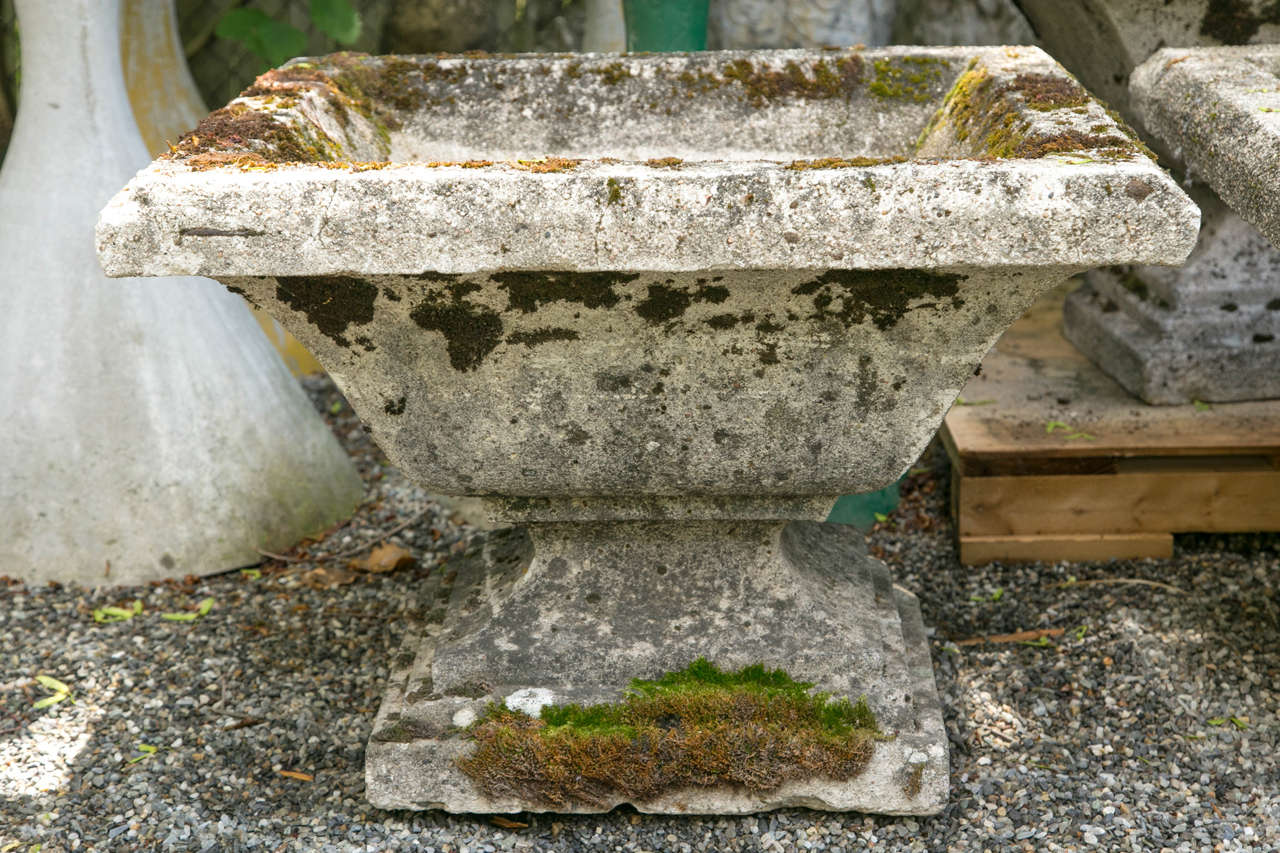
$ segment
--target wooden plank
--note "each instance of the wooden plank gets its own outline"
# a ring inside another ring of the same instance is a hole
[[[1074,348],[1061,334],[1061,304],[1069,287],[1048,294],[1010,328],[984,360],[980,374],[970,380],[946,418],[944,439],[954,445],[967,473],[1104,473],[1114,458],[1150,455],[1172,456],[1249,455],[1280,456],[1280,400],[1200,406],[1150,406],[1133,397]],[[1069,429],[1045,430],[1052,420],[1068,425]]]
[[[1280,530],[1280,470],[1259,470],[1146,472],[1098,475],[1066,475],[995,477],[961,477],[953,487],[958,489],[957,529],[959,537],[1024,535],[1201,532],[1239,532]]]
[[[960,561],[966,565],[980,565],[994,561],[1013,562],[1099,561],[1114,559],[1167,558],[1172,556],[1172,534],[1163,533],[1087,535],[963,537],[959,540]]]

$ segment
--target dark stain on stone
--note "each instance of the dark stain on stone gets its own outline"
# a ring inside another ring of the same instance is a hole
[[[247,237],[264,236],[266,232],[260,229],[244,228],[224,229],[209,227],[185,227],[179,229],[179,237],[195,236],[204,237]]]
[[[402,396],[395,400],[387,400],[384,405],[384,411],[390,415],[400,415],[404,412],[407,401],[406,396]]]
[[[293,309],[306,315],[309,321],[339,346],[348,348],[352,345],[343,334],[350,324],[365,324],[373,319],[377,288],[362,278],[336,275],[315,277],[299,276],[276,277],[276,298]]]
[[[401,301],[402,297],[392,289],[388,287],[383,287],[383,294],[386,299],[390,301],[397,302]]]
[[[566,437],[566,442],[572,445],[579,446],[585,445],[591,438],[591,434],[576,424],[570,424]]]
[[[697,286],[692,291],[670,286],[671,280],[666,284],[653,284],[648,286],[646,298],[636,305],[635,311],[638,315],[651,325],[657,325],[681,317],[694,302],[704,302],[714,304],[721,304],[729,298],[728,288],[720,285]],[[716,325],[729,322],[723,318],[731,316],[726,314],[706,321],[715,328],[730,328],[732,324],[726,325]]]
[[[616,305],[620,298],[614,290],[615,285],[632,281],[638,278],[638,274],[603,272],[584,273],[580,272],[536,271],[532,272],[504,272],[492,274],[491,278],[507,291],[509,307],[531,314],[544,304],[560,301],[578,303],[587,308],[608,308]]]
[[[440,332],[444,337],[451,366],[458,371],[475,370],[488,354],[502,341],[503,325],[499,315],[490,309],[464,301],[464,295],[479,289],[477,285],[463,282],[451,284],[428,292],[425,299],[410,314],[411,319],[424,330]]]
[[[596,386],[598,390],[608,393],[617,393],[628,390],[632,387],[632,380],[626,373],[620,373],[601,372],[596,374]]]
[[[732,328],[738,323],[738,319],[737,315],[730,313],[725,313],[712,316],[704,321],[705,323],[713,328],[723,330]]]
[[[361,346],[366,352],[370,352],[374,351],[378,348],[368,336],[357,336],[354,341]]]
[[[507,336],[506,343],[511,344],[522,344],[530,348],[545,343],[556,341],[570,341],[579,339],[579,333],[571,329],[555,327],[549,327],[527,331],[515,332]]]
[[[762,347],[758,352],[759,360],[762,365],[773,365],[779,363],[776,343],[769,343]]]
[[[165,552],[159,560],[161,566],[166,569],[172,569],[175,567],[176,563],[175,559],[169,554]]]
[[[401,718],[385,726],[371,735],[371,740],[384,743],[407,743],[422,739],[436,739],[444,734],[443,729],[423,721]]]
[[[1154,191],[1147,183],[1138,178],[1132,178],[1127,183],[1125,189],[1125,194],[1136,201],[1141,202]]]
[[[783,331],[785,327],[772,321],[772,314],[769,317],[756,324],[756,330],[761,333],[766,334],[775,333]]]
[[[681,317],[692,303],[692,297],[686,291],[661,284],[648,285],[648,296],[635,307],[636,313],[652,326]]]
[[[733,433],[723,429],[717,429],[712,436],[714,443],[718,445],[727,445],[730,447],[737,447],[741,445],[741,439]]]
[[[1200,29],[1201,34],[1213,38],[1226,45],[1245,45],[1256,35],[1261,25],[1268,23],[1280,23],[1280,3],[1271,3],[1255,14],[1247,0],[1209,0],[1207,9],[1202,19]]]
[[[815,320],[836,319],[846,326],[857,325],[869,318],[882,331],[892,328],[910,308],[910,301],[928,296],[940,299],[954,297],[958,294],[958,285],[966,276],[910,269],[868,270],[833,269],[793,288],[792,294],[813,296],[814,313],[810,316]]]
[[[260,307],[257,301],[243,289],[232,285],[225,285],[226,289],[230,292],[239,296],[255,308],[260,308]]]
[[[864,409],[870,409],[872,401],[877,394],[878,389],[877,378],[877,372],[874,366],[872,355],[864,354],[859,357],[856,385],[859,402]]]

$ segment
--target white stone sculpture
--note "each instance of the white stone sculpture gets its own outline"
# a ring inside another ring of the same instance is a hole
[[[130,109],[121,73],[119,0],[67,0],[58,4],[18,0],[24,59],[22,103],[0,181],[0,379],[4,432],[0,450],[0,573],[33,582],[136,583],[167,576],[218,571],[257,562],[257,548],[283,548],[346,517],[360,499],[362,486],[349,461],[273,351],[242,301],[204,278],[107,281],[95,257],[93,225],[101,205],[148,158]]]

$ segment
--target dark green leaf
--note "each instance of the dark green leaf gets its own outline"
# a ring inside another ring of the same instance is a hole
[[[270,65],[277,66],[291,58],[305,52],[307,39],[304,33],[291,25],[276,20],[257,9],[239,8],[230,11],[219,20],[215,33],[219,37],[242,42],[252,52],[262,58]]]
[[[264,58],[271,66],[278,66],[290,59],[305,53],[307,41],[306,36],[303,32],[288,24],[270,19],[259,28],[256,39],[251,40],[247,43],[251,50]]]
[[[240,7],[230,10],[219,21],[215,29],[215,34],[221,38],[243,41],[251,39],[264,22],[270,22],[271,18],[260,10]]]
[[[360,17],[348,0],[311,0],[310,6],[311,18],[317,28],[341,44],[350,45],[360,36],[362,26]]]

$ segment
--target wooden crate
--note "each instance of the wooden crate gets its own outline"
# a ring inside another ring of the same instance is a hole
[[[1211,405],[1150,406],[1128,394],[1067,342],[1060,332],[1063,289],[1043,298],[1003,336],[947,416],[941,434],[952,462],[952,506],[962,563],[977,564],[994,560],[1088,560],[1171,556],[1173,532],[1280,531],[1280,400]]]

